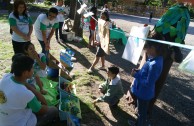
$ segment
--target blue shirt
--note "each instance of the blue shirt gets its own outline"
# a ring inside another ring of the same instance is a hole
[[[147,60],[147,61],[140,70],[135,73],[134,78],[135,78],[134,83],[131,88],[132,93],[138,98],[144,100],[149,100],[153,98],[155,94],[155,83],[158,79],[162,71],[163,65],[163,57],[161,56],[157,56],[159,57],[152,58]]]

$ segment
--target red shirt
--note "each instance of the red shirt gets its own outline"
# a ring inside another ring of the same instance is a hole
[[[96,22],[92,17],[90,20],[90,28],[91,30],[95,30],[95,22]]]

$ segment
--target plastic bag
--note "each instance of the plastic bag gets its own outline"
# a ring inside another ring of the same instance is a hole
[[[183,61],[179,66],[179,68],[178,66],[179,70],[191,73],[192,74],[194,74],[194,64],[193,66],[194,62],[194,50],[192,50]]]

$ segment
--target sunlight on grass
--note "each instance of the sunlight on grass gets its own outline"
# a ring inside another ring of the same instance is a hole
[[[0,78],[2,78],[2,76],[6,73],[10,72],[11,66],[11,59],[13,55],[13,53],[12,44],[7,42],[4,42],[0,41],[0,51],[1,49],[0,54],[0,65],[1,63],[0,68]]]
[[[0,14],[0,23],[8,23],[8,15],[6,14]]]
[[[49,9],[51,6],[52,8],[52,5],[48,6],[50,5],[46,5],[42,3],[40,4],[28,4],[34,7],[42,8]]]
[[[7,42],[1,42],[0,40],[0,48],[1,52],[0,53],[0,60],[1,60],[12,59],[10,58],[14,55],[13,54],[12,44]]]
[[[91,82],[92,80],[93,82],[98,81],[103,82],[105,80],[96,75],[88,74],[87,71],[80,73],[82,72],[76,71],[74,73],[74,79],[76,80],[72,81],[76,84],[81,85],[79,86],[84,85],[89,85]]]

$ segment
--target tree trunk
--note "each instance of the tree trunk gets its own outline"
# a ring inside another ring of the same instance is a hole
[[[70,3],[70,9],[69,18],[73,20],[75,16],[76,6],[76,4],[77,0],[71,0]]]
[[[76,36],[83,37],[83,29],[84,28],[80,27],[81,21],[81,15],[77,13],[77,11],[80,7],[80,2],[79,4],[76,0],[75,4],[76,2],[75,7],[75,11],[76,9],[74,16],[75,14],[74,19],[73,31],[74,31]]]

